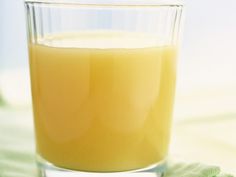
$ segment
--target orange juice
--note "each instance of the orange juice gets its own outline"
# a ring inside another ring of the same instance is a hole
[[[117,33],[100,33],[92,32],[77,34],[65,34],[50,36],[40,40],[40,44],[30,44],[30,61],[34,112],[36,132],[37,152],[46,160],[57,166],[70,169],[85,171],[103,172],[122,171],[143,168],[161,161],[167,156],[175,83],[176,51],[175,46],[155,46],[152,39],[141,35],[131,37],[127,34]],[[125,38],[128,43],[123,43]]]

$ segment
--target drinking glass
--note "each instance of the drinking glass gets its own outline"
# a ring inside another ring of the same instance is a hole
[[[157,177],[162,176],[166,168],[166,161],[170,136],[170,131],[176,79],[176,63],[181,19],[183,6],[180,2],[155,0],[129,0],[125,1],[107,0],[26,0],[25,5],[28,30],[28,43],[31,81],[38,166],[41,176],[92,177],[102,176]]]

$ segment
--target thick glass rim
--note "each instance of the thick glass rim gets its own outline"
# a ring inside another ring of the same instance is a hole
[[[184,5],[183,0],[24,0],[25,4],[30,3],[48,4],[52,4],[71,5],[88,6],[107,7],[105,6],[112,7],[118,7],[122,6],[135,7],[151,7],[170,6],[175,6],[181,7]]]

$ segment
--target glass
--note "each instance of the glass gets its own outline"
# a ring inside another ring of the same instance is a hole
[[[34,117],[36,137],[37,159],[40,172],[42,176],[50,177],[55,176],[84,176],[88,177],[107,176],[153,177],[162,176],[165,170],[169,141],[172,111],[174,96],[176,72],[176,60],[182,8],[182,4],[173,1],[169,3],[157,0],[153,1],[103,1],[97,2],[77,0],[73,1],[59,0],[44,1],[25,1],[27,15],[28,33],[28,43],[30,63]]]

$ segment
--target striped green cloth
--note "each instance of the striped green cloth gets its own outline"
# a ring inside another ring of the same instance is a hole
[[[37,177],[37,169],[35,164],[34,153],[34,142],[32,120],[31,112],[27,111],[27,112],[19,110],[17,111],[5,111],[0,109],[0,177]],[[189,163],[173,163],[169,165],[169,166],[165,177],[232,177],[234,175],[222,174],[220,168],[215,166],[210,166],[199,163],[187,164]]]
[[[216,166],[212,166],[199,163],[173,163],[168,169],[165,177],[233,177],[233,175],[222,173],[221,172],[220,168]]]

